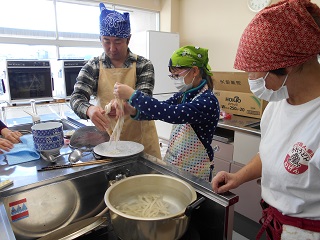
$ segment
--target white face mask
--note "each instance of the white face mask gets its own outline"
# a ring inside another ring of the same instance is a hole
[[[186,76],[187,76],[190,71],[189,69],[189,72],[184,76],[179,76],[176,80],[175,78],[174,83],[175,87],[180,91],[178,92],[184,92],[192,88],[194,79],[194,77],[191,83],[187,84],[186,85],[184,80]]]
[[[271,89],[267,89],[265,85],[265,80],[268,76],[269,72],[268,72],[265,77],[263,77],[253,80],[248,79],[249,84],[251,92],[257,97],[264,100],[271,102],[279,101],[285,99],[289,98],[287,87],[284,85],[287,79],[288,75],[286,77],[282,85],[279,89],[275,91]]]

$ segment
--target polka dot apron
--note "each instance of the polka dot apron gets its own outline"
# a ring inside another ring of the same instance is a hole
[[[174,165],[178,166],[184,170],[189,172],[196,176],[209,181],[209,178],[211,170],[211,162],[206,150],[206,149],[201,142],[190,124],[177,124],[173,125],[171,133],[169,146],[165,156],[164,161]],[[198,97],[209,88],[206,84],[201,91],[191,100],[193,101]]]

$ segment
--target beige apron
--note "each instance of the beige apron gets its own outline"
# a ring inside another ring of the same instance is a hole
[[[140,121],[134,120],[129,116],[125,116],[125,119],[122,131],[120,136],[120,140],[125,141],[132,141],[140,143],[144,146],[144,152],[160,159],[161,159],[160,147],[155,125],[154,121]],[[136,79],[136,62],[134,62],[131,68],[104,68],[101,60],[100,62],[100,70],[98,86],[97,93],[97,105],[103,108],[114,98],[113,91],[115,83],[117,82],[125,84],[135,89]]]

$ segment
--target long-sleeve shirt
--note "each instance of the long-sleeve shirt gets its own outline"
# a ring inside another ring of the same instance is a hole
[[[202,80],[201,84],[197,87],[189,90],[184,93],[177,93],[167,100],[163,101],[159,101],[156,99],[145,95],[140,91],[135,91],[129,99],[129,104],[137,109],[137,113],[133,118],[137,120],[159,120],[174,124],[190,124],[206,149],[210,160],[213,160],[214,153],[211,145],[214,133],[219,119],[220,111],[219,102],[210,89],[203,92],[196,99],[195,97],[202,89],[206,82],[206,80]]]
[[[0,122],[0,134],[1,132],[4,128],[8,128],[7,127],[1,120]]]
[[[87,62],[88,63],[83,66],[78,75],[77,80],[75,84],[73,93],[71,94],[70,105],[73,110],[80,118],[84,119],[88,118],[86,114],[88,108],[93,105],[89,102],[91,96],[96,96],[98,87],[99,79],[100,65],[99,61],[99,57],[95,57]],[[137,79],[135,89],[139,90],[146,95],[151,96],[154,88],[154,67],[151,61],[141,56],[137,56],[137,60],[134,54],[128,49],[129,53],[128,57],[124,63],[123,68],[128,68],[132,67],[132,63],[136,61],[136,73]],[[104,68],[114,68],[109,57],[104,53],[102,53],[101,60]]]

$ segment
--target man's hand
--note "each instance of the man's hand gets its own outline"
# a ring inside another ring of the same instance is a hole
[[[104,131],[107,130],[108,126],[109,126],[109,122],[105,115],[105,110],[100,107],[96,106],[90,106],[87,111],[87,115],[94,124],[100,131]]]

